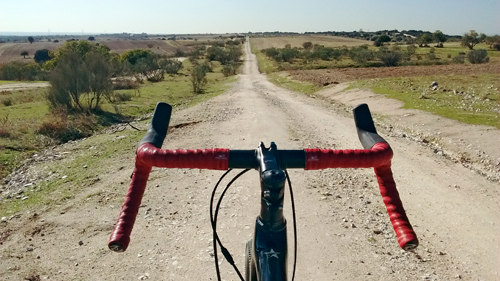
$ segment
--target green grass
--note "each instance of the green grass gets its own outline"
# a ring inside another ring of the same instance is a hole
[[[349,88],[370,88],[375,92],[404,102],[404,108],[418,109],[434,113],[448,118],[457,120],[465,123],[492,126],[500,128],[500,116],[499,112],[500,106],[500,96],[499,87],[500,75],[496,74],[484,74],[475,76],[453,75],[426,77],[403,77],[363,80],[351,84]],[[439,91],[432,91],[429,86],[432,81],[438,81],[439,85]],[[453,90],[468,93],[456,95]]]
[[[318,87],[312,83],[303,82],[291,79],[287,76],[285,72],[274,72],[267,75],[268,80],[279,87],[285,88],[290,90],[307,94],[311,94],[318,91]]]
[[[18,81],[12,81],[0,80],[0,85],[6,84],[19,83]]]
[[[41,124],[50,117],[49,108],[45,100],[46,87],[36,89],[13,91],[1,94],[0,99],[11,99],[14,103],[8,107],[0,103],[0,178],[4,177],[19,165],[20,161],[28,156],[33,152],[44,148],[48,143],[48,139],[41,136],[36,133]],[[209,82],[205,94],[193,94],[189,73],[192,67],[188,60],[184,60],[184,68],[179,75],[171,76],[166,76],[166,80],[158,83],[145,82],[138,90],[121,90],[115,92],[130,94],[133,98],[129,101],[118,103],[116,107],[119,114],[136,117],[152,113],[157,102],[164,101],[172,104],[174,108],[187,107],[218,95],[226,91],[235,80],[235,76],[225,77],[220,73],[221,65],[214,62],[214,73],[208,73],[207,78]],[[101,107],[106,111],[115,113],[115,107],[105,102]],[[103,126],[110,123],[105,115],[96,117]]]
[[[22,196],[30,197],[26,200],[12,199],[6,199],[0,205],[0,216],[8,216],[29,208],[36,208],[37,210],[50,208],[55,205],[60,205],[66,200],[74,197],[75,193],[90,185],[110,172],[108,167],[113,163],[124,160],[122,155],[134,150],[137,144],[144,134],[144,131],[127,130],[129,131],[110,134],[102,134],[78,143],[72,153],[65,159],[58,161],[57,165],[46,167],[40,169],[41,173],[55,172],[57,176],[42,182],[23,193]],[[133,154],[131,154],[130,161],[133,161]],[[110,187],[109,193],[114,190]],[[118,136],[126,136],[122,138],[118,138]]]

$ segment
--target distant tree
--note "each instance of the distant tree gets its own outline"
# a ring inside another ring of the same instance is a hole
[[[430,34],[425,33],[421,35],[420,35],[417,40],[417,45],[418,43],[419,47],[428,47],[428,44],[432,42],[433,40],[431,36],[428,35]]]
[[[94,41],[95,39],[95,37],[91,36],[89,38],[88,36],[88,41]]]
[[[24,57],[22,58],[27,58],[25,57],[29,55],[28,51],[22,51],[20,55]]]
[[[433,34],[434,41],[438,44],[435,46],[441,48],[443,47],[443,43],[447,41],[447,38],[445,34],[439,30],[436,30]]]
[[[313,46],[312,42],[304,42],[302,45],[304,49],[308,50],[312,48]]]
[[[486,36],[483,34],[479,35],[475,30],[471,30],[470,32],[466,33],[462,36],[461,43],[462,46],[465,47],[470,48],[468,49],[473,50],[474,46],[481,42],[482,38],[483,39],[483,41]]]
[[[34,38],[31,36],[30,36],[27,38],[30,44],[32,44],[34,42]]]
[[[51,60],[51,56],[49,50],[45,49],[40,49],[35,52],[34,57],[35,62],[42,64],[46,62],[47,61]]]

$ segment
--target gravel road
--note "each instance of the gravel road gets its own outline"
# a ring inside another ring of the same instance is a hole
[[[399,248],[371,169],[308,171],[296,170],[290,171],[295,196],[298,222],[298,249],[297,280],[499,280],[500,251],[499,246],[500,225],[498,183],[435,153],[430,149],[408,138],[395,137],[383,128],[378,132],[385,137],[394,150],[393,173],[409,218],[420,240],[420,247],[412,252],[405,252]],[[0,246],[0,280],[22,280],[31,274],[50,280],[215,280],[208,208],[211,189],[221,175],[219,171],[153,169],[128,251],[119,254],[110,252],[105,245],[118,214],[128,184],[120,185],[121,193],[110,192],[109,187],[128,181],[133,165],[133,150],[129,155],[123,155],[122,162],[109,167],[110,173],[102,176],[101,180],[49,212],[35,215],[24,214],[19,218],[7,218],[0,228],[11,230],[11,234]],[[253,149],[262,141],[267,144],[274,140],[281,149],[297,149],[307,147],[334,148],[361,148],[352,119],[343,108],[324,99],[315,99],[274,86],[258,70],[256,60],[247,42],[244,70],[239,79],[227,93],[188,109],[175,111],[172,117],[171,125],[192,122],[193,125],[173,130],[167,137],[163,148],[199,148],[226,147],[236,149]],[[224,199],[218,225],[220,238],[232,253],[240,269],[244,270],[244,245],[251,236],[254,220],[259,211],[259,189],[257,172],[251,171],[234,184]],[[239,280],[225,260],[221,264],[223,280]],[[290,241],[292,241],[290,202],[285,200],[285,214],[288,219]],[[85,197],[96,190],[101,196]],[[71,150],[71,145],[66,145],[58,150]]]

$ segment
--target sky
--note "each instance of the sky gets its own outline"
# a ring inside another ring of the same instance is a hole
[[[211,0],[207,1],[197,0],[83,0],[64,1],[60,0],[24,0],[20,2],[11,0],[0,0],[0,34],[8,32],[25,33],[30,32],[80,34],[122,33],[177,34],[269,32],[273,31],[292,32],[345,31],[375,31],[389,29],[407,30],[409,29],[431,31],[440,30],[449,35],[461,35],[471,30],[489,35],[500,34],[500,0],[389,0],[385,1],[373,0],[274,0]]]

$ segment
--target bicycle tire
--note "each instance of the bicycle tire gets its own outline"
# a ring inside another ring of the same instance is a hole
[[[253,239],[250,239],[246,244],[245,263],[245,281],[257,281],[256,272],[254,264],[252,262],[252,255]]]

